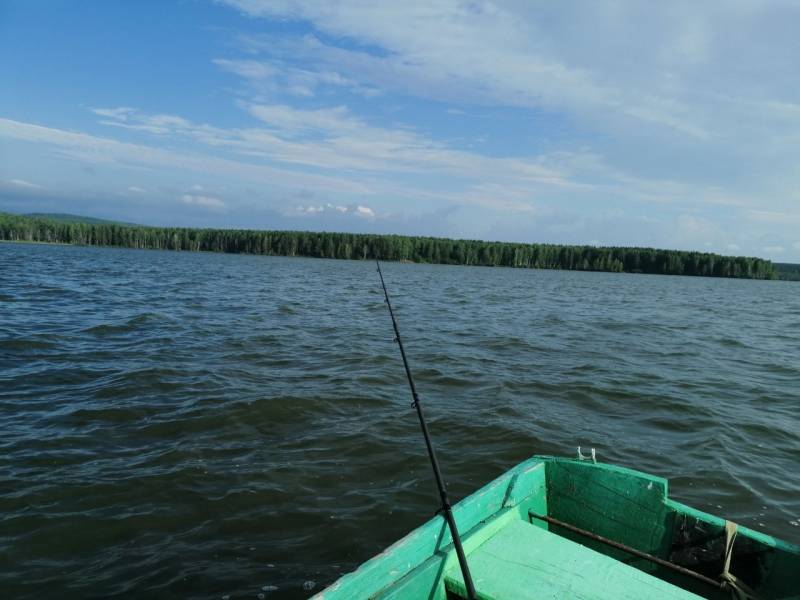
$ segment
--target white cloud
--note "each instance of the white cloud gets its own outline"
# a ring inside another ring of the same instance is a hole
[[[796,83],[796,57],[800,55],[800,38],[792,26],[800,17],[800,5],[793,1],[710,0],[644,4],[634,1],[562,3],[539,0],[409,0],[399,3],[352,0],[219,0],[254,18],[245,36],[227,29],[224,54],[207,55],[228,80],[223,90],[204,89],[195,81],[174,82],[197,95],[228,94],[239,113],[206,120],[191,105],[174,115],[162,107],[146,113],[124,98],[121,106],[91,108],[97,120],[108,126],[102,136],[72,131],[67,121],[59,129],[0,119],[0,142],[14,141],[13,160],[41,159],[36,180],[52,189],[111,186],[108,181],[140,181],[156,197],[161,189],[176,204],[185,193],[196,208],[223,201],[230,209],[274,201],[282,212],[297,201],[307,215],[326,214],[329,219],[384,218],[393,211],[421,215],[457,207],[460,216],[470,211],[469,231],[494,231],[495,219],[512,224],[520,237],[533,235],[544,220],[561,233],[604,241],[616,221],[629,223],[617,240],[640,236],[634,220],[647,211],[647,231],[659,231],[664,244],[742,248],[791,247],[800,221],[800,97]],[[22,196],[26,181],[7,179],[34,170],[0,172],[4,185]],[[136,169],[135,178],[112,179],[113,169]],[[363,99],[381,93],[381,103]],[[141,194],[144,189],[130,186],[127,192]],[[99,175],[89,178],[87,164]]]
[[[758,222],[773,224],[800,223],[800,212],[796,212],[792,213],[772,210],[748,210],[747,214],[750,220]]]
[[[137,130],[155,134],[164,135],[180,129],[191,127],[189,121],[177,116],[160,114],[144,116],[136,109],[128,107],[120,107],[116,108],[91,108],[90,110],[96,114],[108,118],[101,121],[102,124],[114,126],[132,130]]]
[[[677,47],[684,58],[705,46],[705,32],[694,21],[687,26],[680,11],[660,11],[655,17],[632,23],[639,16],[633,7],[560,7],[557,11],[540,3],[520,4],[433,3],[421,0],[399,4],[350,2],[281,2],[249,0],[229,0],[228,3],[253,16],[307,20],[325,34],[353,39],[385,50],[381,55],[326,45],[313,37],[302,38],[294,47],[308,62],[316,60],[320,69],[334,67],[346,71],[346,79],[365,79],[376,88],[405,89],[424,96],[456,97],[515,106],[601,111],[661,125],[695,136],[708,136],[683,98],[664,101],[663,91],[645,87],[656,79],[652,76],[635,84],[619,75],[632,72],[638,77],[649,67],[661,74],[665,55],[674,68],[676,51],[666,51],[663,45],[670,37],[679,39]],[[632,47],[629,52],[638,54],[636,62],[624,55],[625,47],[643,41],[640,35],[631,36],[619,25],[642,28],[657,39],[647,39],[655,49]],[[272,37],[262,45],[251,39],[251,45],[263,50],[275,45]]]
[[[20,179],[11,179],[7,180],[11,185],[22,188],[35,189],[42,189],[43,186]]]
[[[779,254],[784,252],[785,248],[782,246],[765,246],[761,248],[765,253],[772,254]]]
[[[291,189],[309,189],[331,192],[354,194],[365,194],[370,189],[362,183],[339,177],[326,176],[312,173],[303,173],[264,165],[189,152],[170,150],[146,145],[123,142],[107,138],[0,118],[0,137],[48,146],[64,157],[93,165],[111,165],[145,167],[149,169],[184,170],[205,174],[211,173],[258,183],[285,186]]]
[[[344,76],[335,70],[327,68],[319,70],[312,70],[287,66],[284,61],[227,59],[214,59],[212,62],[221,68],[242,77],[257,90],[275,93],[288,93],[295,96],[306,97],[311,97],[315,96],[319,87],[326,86],[343,89],[365,97],[374,97],[381,93],[373,86],[359,84],[356,80]]]
[[[331,203],[327,203],[323,205],[298,205],[291,211],[285,214],[292,215],[292,214],[311,215],[323,215],[350,216],[365,219],[372,220],[376,218],[376,213],[372,208],[362,205],[335,205]]]
[[[98,115],[115,119],[126,120],[132,114],[136,113],[135,109],[128,107],[119,107],[115,108],[90,108],[91,111]]]
[[[227,148],[243,155],[285,164],[333,171],[340,177],[348,177],[354,182],[365,182],[364,177],[347,171],[361,171],[383,177],[402,172],[417,172],[439,177],[459,178],[459,188],[466,182],[479,182],[480,187],[495,182],[497,189],[491,194],[479,193],[477,186],[464,193],[457,193],[458,201],[501,209],[528,210],[532,188],[539,186],[574,186],[565,168],[568,158],[565,153],[553,158],[541,157],[496,158],[454,149],[410,129],[375,127],[356,117],[344,106],[311,110],[303,110],[284,105],[241,103],[241,107],[263,123],[264,127],[241,129],[223,129],[210,125],[193,123],[183,118],[164,115],[150,116],[139,112],[125,113],[124,126],[201,143],[210,148]],[[394,182],[388,186],[406,196],[426,193],[406,184],[404,192]],[[452,192],[440,192],[438,198],[453,200]],[[386,189],[387,183],[373,181],[371,186]]]
[[[410,129],[371,126],[343,106],[304,111],[287,105],[243,103],[239,106],[261,121],[264,126],[241,129],[225,129],[171,115],[148,115],[131,108],[103,109],[104,114],[117,115],[124,125],[140,128],[177,143],[190,142],[194,151],[227,149],[248,160],[256,160],[260,165],[149,148],[68,132],[61,132],[6,122],[6,128],[23,137],[58,144],[69,156],[95,162],[120,160],[165,167],[175,163],[200,171],[208,169],[229,174],[245,172],[250,179],[258,180],[273,175],[272,183],[303,189],[324,189],[373,196],[392,196],[532,213],[537,198],[545,199],[567,191],[588,197],[599,193],[636,202],[691,205],[699,203],[738,206],[752,205],[754,200],[711,186],[629,175],[609,165],[602,157],[587,151],[573,152],[560,151],[538,156],[499,158],[453,148]],[[427,185],[396,177],[402,173],[415,173],[425,178]],[[330,178],[306,171],[310,169],[331,172]],[[439,184],[428,188],[431,177]],[[0,119],[0,136],[5,127]]]
[[[779,0],[765,3],[679,0],[647,6],[628,0],[613,3],[483,2],[411,0],[401,3],[364,3],[358,0],[219,0],[251,16],[262,19],[300,21],[311,26],[312,33],[252,35],[241,37],[242,49],[252,59],[287,73],[298,65],[313,73],[334,72],[344,80],[381,91],[444,101],[458,106],[520,107],[531,110],[530,117],[551,116],[566,121],[592,143],[589,151],[617,170],[642,179],[675,181],[687,189],[718,187],[716,194],[764,199],[786,198],[799,184],[796,166],[800,161],[800,103],[794,83],[800,39],[787,24],[800,20],[800,4]],[[565,140],[561,144],[575,151],[581,146]],[[527,116],[517,114],[524,126]]]
[[[331,135],[339,134],[340,135],[356,133],[368,128],[364,122],[351,116],[347,108],[342,106],[327,109],[309,110],[300,110],[284,105],[265,105],[251,104],[245,106],[250,113],[271,128],[293,135],[310,132],[318,132]]]
[[[721,236],[721,232],[718,224],[709,219],[689,214],[681,214],[677,220],[677,226],[672,240],[674,248],[685,248],[698,245],[702,240],[708,247],[720,245],[709,240],[718,240]]]
[[[372,219],[375,218],[375,213],[371,208],[359,205],[355,209],[354,214],[359,217]]]
[[[250,60],[238,60],[216,59],[212,62],[222,68],[228,71],[249,79],[258,80],[263,80],[271,77],[277,74],[279,70],[267,63]]]
[[[400,127],[388,128],[371,125],[344,106],[304,110],[284,104],[263,104],[239,101],[238,106],[260,121],[263,126],[240,129],[225,129],[170,115],[148,115],[130,108],[105,110],[110,114],[119,113],[124,125],[152,132],[161,137],[181,138],[213,148],[226,148],[243,156],[299,168],[331,171],[338,177],[362,185],[369,181],[370,195],[389,191],[397,196],[423,198],[504,210],[532,212],[536,198],[546,198],[560,191],[571,190],[576,193],[613,195],[634,202],[677,204],[686,206],[711,205],[754,207],[761,201],[758,197],[712,184],[632,175],[609,164],[603,156],[585,149],[530,156],[499,158],[454,148],[412,129]],[[405,171],[451,182],[434,191],[410,182],[386,181]]]
[[[222,209],[226,208],[226,204],[221,200],[214,197],[202,195],[186,194],[181,196],[181,200],[184,204],[201,206],[201,207],[217,209]]]
[[[146,190],[140,187],[136,186],[128,186],[127,190],[134,193],[141,194],[146,193]]]

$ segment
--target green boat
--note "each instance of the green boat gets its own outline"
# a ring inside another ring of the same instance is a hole
[[[452,507],[478,599],[484,600],[575,599],[800,599],[800,547],[681,504],[668,498],[668,481],[641,472],[588,460],[536,456],[520,464]],[[438,515],[315,596],[318,600],[363,599],[404,599],[449,600],[469,597],[446,522]]]

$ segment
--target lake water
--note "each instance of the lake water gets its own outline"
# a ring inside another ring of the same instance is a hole
[[[303,598],[347,572],[432,516],[438,501],[374,264],[363,262],[34,245],[0,244],[0,587],[7,598],[259,598]],[[673,498],[797,543],[800,536],[800,285],[779,282],[387,263],[384,272],[453,500],[461,498],[532,454],[574,455],[577,447],[596,447],[599,459],[668,477]]]

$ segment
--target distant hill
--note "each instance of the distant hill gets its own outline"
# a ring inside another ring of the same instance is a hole
[[[786,263],[773,263],[778,274],[779,279],[783,280],[800,281],[800,264]]]
[[[103,219],[92,217],[62,213],[28,213],[21,216],[34,218],[45,219],[58,222],[69,223],[103,224],[110,225],[134,225],[136,224]]]

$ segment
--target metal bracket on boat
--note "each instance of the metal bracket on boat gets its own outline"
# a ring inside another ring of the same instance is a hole
[[[596,453],[595,448],[591,448],[591,454],[588,456],[582,454],[580,445],[578,446],[577,453],[577,459],[582,461],[585,460],[591,460],[593,464],[597,462],[596,457]]]

